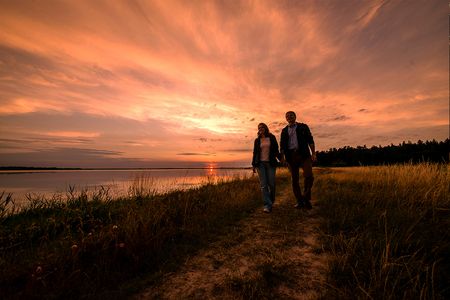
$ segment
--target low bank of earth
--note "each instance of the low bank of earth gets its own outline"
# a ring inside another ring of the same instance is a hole
[[[327,270],[327,258],[319,241],[319,226],[320,222],[317,205],[311,210],[298,210],[293,207],[295,203],[289,186],[285,185],[277,194],[277,200],[271,214],[263,213],[262,207],[246,218],[229,228],[228,233],[220,237],[216,241],[187,259],[176,271],[166,274],[155,284],[133,297],[136,299],[209,299],[213,298],[220,299],[316,299],[323,295]]]

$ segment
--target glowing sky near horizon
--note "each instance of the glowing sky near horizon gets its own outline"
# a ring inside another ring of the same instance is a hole
[[[332,1],[126,1],[0,1],[0,165],[78,167],[138,167],[215,164],[249,166],[258,122],[265,122],[277,137],[285,124],[284,113],[288,110],[296,110],[299,121],[310,125],[318,150],[344,146],[397,144],[409,140],[446,139],[449,134],[448,3],[442,0],[400,1],[352,0]]]

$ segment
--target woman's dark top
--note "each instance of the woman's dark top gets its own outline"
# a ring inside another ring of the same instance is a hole
[[[277,158],[281,160],[281,157],[279,151],[278,143],[274,135],[269,133],[267,137],[269,137],[270,141],[269,162],[271,166],[276,167],[277,165]],[[253,167],[257,167],[259,165],[260,161],[261,148],[260,145],[260,139],[259,137],[255,139],[254,144],[253,154],[252,165]]]

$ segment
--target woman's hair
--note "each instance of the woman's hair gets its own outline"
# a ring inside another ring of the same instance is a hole
[[[264,127],[265,131],[265,134],[267,137],[269,133],[270,135],[270,132],[268,126],[264,123],[259,123],[258,125],[258,129],[260,126]],[[259,129],[257,135],[259,137],[260,137],[259,133]]]

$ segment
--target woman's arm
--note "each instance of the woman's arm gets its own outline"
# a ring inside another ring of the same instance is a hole
[[[282,156],[279,150],[279,146],[275,136],[273,135],[272,134],[271,142],[274,146],[273,145],[274,153],[275,157],[281,162],[282,160]]]
[[[255,169],[257,162],[257,157],[258,153],[257,149],[258,139],[255,139],[254,143],[253,154],[252,163],[252,165]]]

